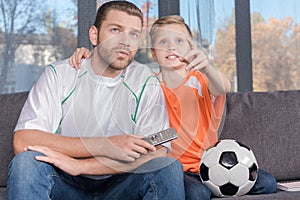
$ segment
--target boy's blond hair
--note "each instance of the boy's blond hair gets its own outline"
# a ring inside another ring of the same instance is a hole
[[[154,22],[151,28],[150,33],[151,40],[152,44],[153,44],[156,34],[157,30],[161,27],[165,25],[175,24],[184,25],[187,30],[190,36],[192,37],[192,33],[188,25],[187,25],[182,17],[178,15],[168,15],[170,16],[165,16],[160,18]]]

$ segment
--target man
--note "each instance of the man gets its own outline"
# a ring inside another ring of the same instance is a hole
[[[131,3],[124,1],[113,1],[104,4],[99,8],[94,25],[89,30],[90,41],[94,46],[93,56],[82,63],[82,69],[76,70],[71,68],[67,60],[52,64],[45,71],[32,89],[24,106],[15,130],[14,141],[14,147],[16,155],[9,166],[8,199],[92,199],[96,198],[107,199],[184,199],[183,173],[182,166],[175,159],[164,157],[167,153],[167,145],[154,147],[140,138],[169,127],[169,124],[163,95],[159,83],[148,68],[132,60],[137,52],[142,26],[142,12]]]

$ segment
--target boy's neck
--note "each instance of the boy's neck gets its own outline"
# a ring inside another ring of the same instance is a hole
[[[189,72],[184,68],[186,67],[182,67],[178,69],[170,68],[161,68],[162,78],[163,81],[165,85],[169,88],[175,88],[181,85],[185,80],[188,75]]]

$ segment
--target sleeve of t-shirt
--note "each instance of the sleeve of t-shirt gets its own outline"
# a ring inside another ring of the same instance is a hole
[[[47,66],[44,71],[31,90],[25,103],[23,107],[16,126],[14,131],[25,129],[31,129],[54,133],[59,125],[62,114],[60,98],[57,81],[57,72],[53,66]]]

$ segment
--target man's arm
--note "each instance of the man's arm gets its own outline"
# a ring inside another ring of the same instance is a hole
[[[112,159],[105,157],[94,157],[83,159],[78,159],[72,158],[66,155],[48,148],[40,146],[30,146],[27,150],[37,151],[42,153],[46,156],[37,156],[36,159],[40,161],[46,162],[54,165],[64,171],[74,176],[81,175],[101,175],[118,174],[131,171],[143,164],[154,158],[159,157],[166,156],[167,149],[164,147],[158,147],[157,151],[150,152],[144,155],[132,162],[126,162]]]
[[[90,142],[97,143],[98,149],[104,146],[100,144],[104,142],[99,138],[95,138],[91,141],[87,140],[83,143],[80,138],[72,137],[66,137],[58,134],[48,133],[43,131],[35,130],[19,130],[15,132],[13,142],[15,154],[22,152],[29,146],[44,146],[52,149],[56,151],[61,152],[71,157],[79,158],[84,157],[89,157],[93,154],[88,151],[84,144],[86,144],[90,146]]]
[[[109,137],[84,137],[80,138],[76,137],[68,137],[51,133],[35,130],[20,130],[15,132],[14,139],[14,149],[16,154],[21,152],[25,150],[30,146],[43,146],[66,155],[73,158],[86,158],[94,156],[103,156],[108,157],[114,159],[126,161],[133,161],[141,155],[145,154],[149,151],[156,151],[155,147],[141,139],[140,137],[133,136],[128,134]]]
[[[132,171],[134,170],[143,164],[157,157],[162,157],[166,156],[167,150],[167,148],[165,147],[160,146],[156,151],[148,153],[149,154],[144,155],[137,159],[133,162],[124,162],[111,159],[104,157],[99,157],[94,159],[90,159],[86,161],[83,162],[82,166],[83,172],[82,170],[81,174],[89,175],[93,175],[118,174]]]

